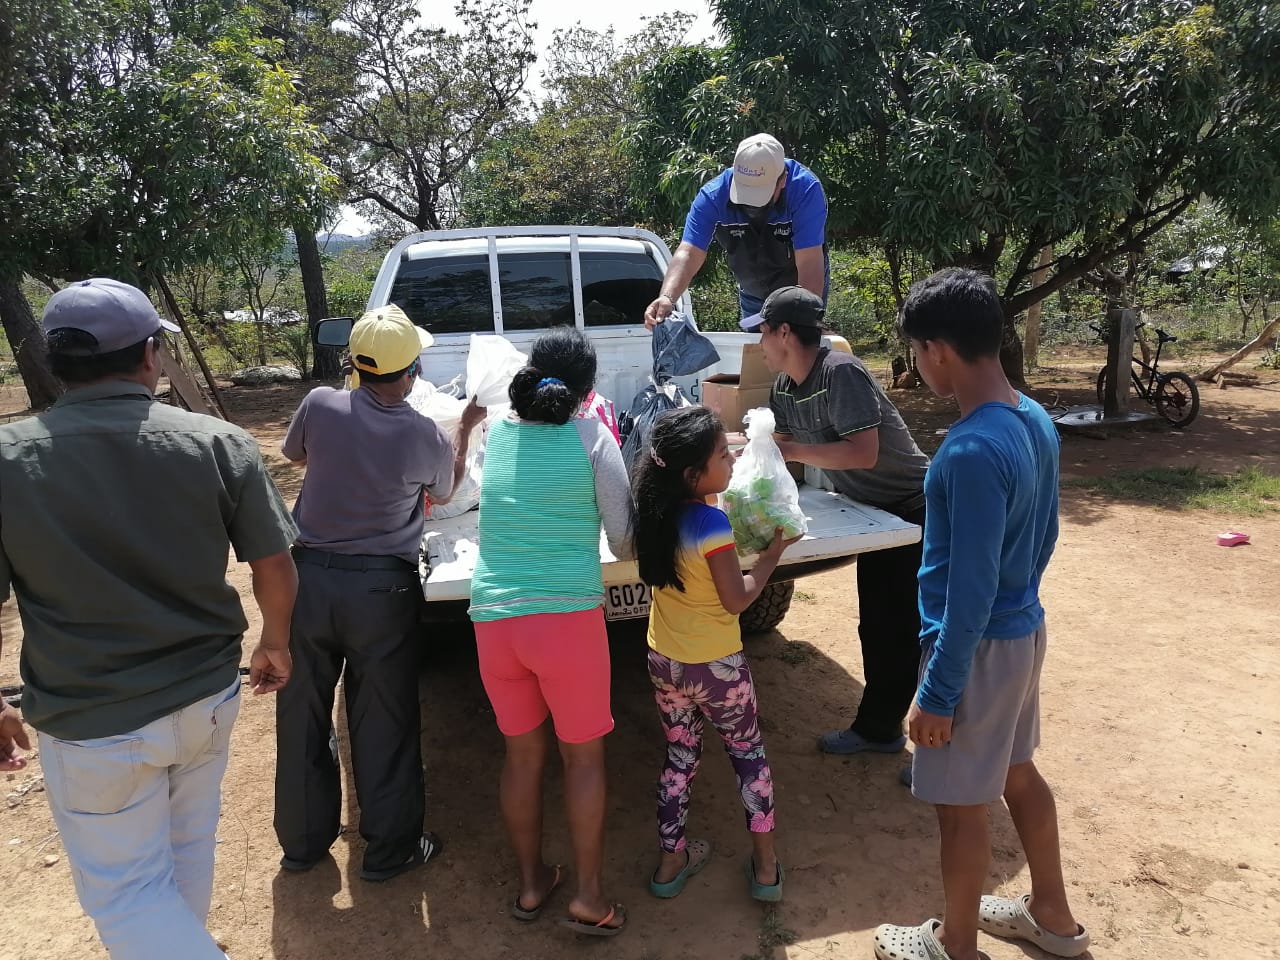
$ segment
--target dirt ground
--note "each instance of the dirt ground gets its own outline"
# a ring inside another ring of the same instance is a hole
[[[428,821],[446,842],[441,861],[381,886],[354,880],[362,847],[353,799],[331,859],[304,876],[281,873],[272,827],[273,703],[248,697],[236,728],[219,833],[217,884],[209,925],[233,959],[321,960],[367,956],[487,958],[861,958],[871,956],[871,931],[881,922],[917,923],[942,909],[934,815],[896,782],[902,757],[825,758],[813,747],[816,734],[847,722],[862,689],[851,569],[802,581],[790,614],[777,632],[749,641],[777,790],[780,852],[788,869],[786,903],[769,911],[747,898],[743,869],[748,847],[727,762],[709,745],[691,817],[693,833],[715,841],[715,858],[676,901],[654,901],[645,889],[656,851],[652,795],[664,745],[645,675],[643,633],[631,625],[613,631],[615,732],[610,736],[609,886],[630,910],[630,929],[615,941],[581,942],[553,924],[562,900],[538,923],[520,926],[505,912],[514,887],[495,796],[502,746],[478,678],[473,647],[466,631],[436,629],[424,637],[430,661],[421,679],[423,747],[428,771]],[[1276,606],[1280,513],[1248,518],[1120,502],[1068,486],[1062,490],[1062,535],[1043,590],[1052,640],[1043,683],[1043,744],[1037,760],[1057,792],[1065,864],[1076,911],[1094,935],[1094,958],[1280,957],[1280,751],[1280,618]],[[9,891],[0,918],[0,957],[15,960],[100,958],[106,955],[75,898],[70,871],[39,787],[39,760],[0,784],[0,888]],[[1065,440],[1062,463],[1066,477],[1162,463],[1229,470],[1252,462],[1280,473],[1280,376],[1260,370],[1258,380],[1222,391],[1206,386],[1201,418],[1188,430]],[[274,453],[302,387],[227,390],[233,417],[260,437],[285,496],[295,493],[300,476]],[[1027,889],[1027,873],[1007,811],[994,805],[990,890],[1014,893]],[[1092,367],[1081,360],[1040,372],[1032,393],[1048,404],[1084,402],[1091,392]],[[894,393],[921,443],[932,450],[954,415],[951,407],[916,391]],[[557,770],[548,784],[547,855],[555,863],[569,858]],[[4,605],[0,685],[17,683],[20,628],[13,603]],[[980,945],[996,960],[1042,954],[985,937]],[[1254,545],[1224,550],[1213,537],[1226,528],[1251,532]],[[230,575],[255,619],[246,568],[233,564]],[[0,410],[20,408],[21,395],[6,387]]]

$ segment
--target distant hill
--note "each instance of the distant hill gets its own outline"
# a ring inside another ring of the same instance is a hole
[[[348,249],[368,249],[373,245],[374,239],[372,235],[357,236],[343,233],[318,233],[317,238],[322,254],[337,255]],[[292,260],[296,258],[296,244],[291,231],[286,237],[283,253],[287,259]]]
[[[331,254],[336,254],[346,249],[352,248],[359,249],[368,249],[373,243],[373,235],[356,236],[340,233],[331,234],[318,234],[317,238],[322,251]]]

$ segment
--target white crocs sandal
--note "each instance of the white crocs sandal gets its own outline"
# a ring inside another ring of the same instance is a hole
[[[918,927],[902,926],[886,924],[879,926],[874,933],[874,952],[878,960],[952,960],[936,937],[935,931],[941,924],[937,919],[929,919]]]
[[[1028,906],[1030,899],[1030,894],[1015,898],[1007,898],[992,896],[982,896],[979,912],[979,926],[984,932],[997,937],[1031,942],[1046,952],[1062,958],[1074,958],[1084,953],[1090,947],[1090,936],[1083,926],[1078,926],[1078,933],[1072,937],[1057,935],[1042,927],[1029,912]]]

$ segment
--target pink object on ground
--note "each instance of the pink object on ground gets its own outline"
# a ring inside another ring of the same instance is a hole
[[[1221,546],[1230,547],[1247,544],[1249,543],[1249,535],[1241,532],[1228,531],[1218,534],[1217,539],[1217,543]]]

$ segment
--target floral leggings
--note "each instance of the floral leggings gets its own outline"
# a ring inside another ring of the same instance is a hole
[[[758,722],[757,701],[750,670],[742,652],[706,664],[683,664],[650,649],[647,662],[668,745],[666,762],[657,787],[657,804],[661,848],[666,852],[678,852],[686,847],[685,831],[692,781],[700,764],[704,718],[710,721],[723,740],[736,774],[749,832],[771,832],[774,828],[773,784]]]

